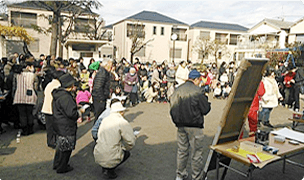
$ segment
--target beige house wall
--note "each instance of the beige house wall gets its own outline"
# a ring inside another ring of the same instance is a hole
[[[201,31],[209,31],[210,33],[210,41],[211,41],[215,40],[216,34],[216,33],[220,33],[227,34],[226,39],[227,37],[228,43],[226,46],[228,51],[224,54],[223,55],[221,59],[218,59],[218,64],[219,64],[224,61],[228,62],[232,60],[233,60],[233,55],[237,46],[238,45],[229,45],[230,41],[230,34],[236,35],[246,33],[242,31],[220,30],[204,28],[191,28],[189,31],[189,35],[190,39],[189,40],[190,58],[193,63],[200,63],[202,59],[199,58],[199,55],[194,49],[195,44],[199,37]],[[211,63],[215,62],[215,58],[213,55],[209,55],[208,58],[204,59],[204,63]]]
[[[295,25],[290,28],[290,30],[288,42],[290,43],[294,43],[296,40],[296,35],[299,34],[303,35],[304,33],[304,18]]]
[[[145,56],[140,57],[135,55],[134,58],[138,57],[142,62],[151,62],[154,60],[159,63],[163,62],[165,60],[171,62],[172,58],[170,58],[170,49],[173,48],[173,42],[171,39],[171,29],[173,26],[173,24],[166,24],[154,22],[153,23],[149,22],[138,22],[145,25],[145,38],[144,42],[149,41],[147,40],[153,39],[153,41],[149,42],[145,48]],[[131,56],[130,51],[132,44],[131,39],[126,35],[127,29],[127,23],[138,23],[130,20],[125,20],[114,25],[114,38],[113,45],[117,47],[116,59],[119,60],[124,57],[130,61]],[[187,59],[187,51],[188,45],[187,41],[175,41],[175,49],[182,49],[181,58],[174,58],[174,61],[177,63],[181,61]],[[184,25],[178,25],[175,27],[186,29],[186,35],[188,32],[189,26]],[[161,27],[164,27],[164,35],[161,35]],[[156,25],[156,35],[153,34],[153,29]]]

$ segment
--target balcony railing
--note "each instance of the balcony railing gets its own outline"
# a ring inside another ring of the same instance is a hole
[[[264,47],[266,47],[273,48],[277,46],[279,42],[276,40],[267,40],[269,41],[261,42],[257,41],[247,42],[238,42],[237,44],[237,48],[240,49],[260,49]]]

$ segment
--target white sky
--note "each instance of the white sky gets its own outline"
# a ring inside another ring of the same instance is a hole
[[[234,1],[236,0],[228,1],[219,1],[215,0],[199,1],[154,1],[150,0],[138,1],[110,1],[98,0],[104,5],[97,11],[105,21],[107,25],[112,24],[138,13],[144,10],[157,12],[188,24],[190,25],[199,21],[203,20],[219,22],[235,23],[250,28],[252,27],[265,18],[271,18],[284,17],[286,21],[296,21],[304,17],[304,0],[292,1]]]

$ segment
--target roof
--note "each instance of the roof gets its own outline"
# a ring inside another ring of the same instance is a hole
[[[267,22],[279,28],[284,29],[288,29],[294,24],[296,23],[293,22],[281,20],[273,19],[271,19],[266,18],[262,21]]]
[[[113,29],[113,24],[109,24],[111,25],[104,26],[103,29]]]
[[[33,9],[44,10],[48,11],[48,9],[41,6],[40,7],[38,3],[36,2],[38,1],[23,1],[25,2],[17,3],[9,4],[8,7],[24,8]],[[87,9],[84,9],[83,7],[84,13],[91,14],[92,14],[99,15]],[[74,8],[74,6],[71,6],[70,8],[65,11],[68,11],[73,10]]]
[[[246,31],[249,29],[245,27],[237,24],[223,23],[216,22],[204,21],[200,21],[196,23],[195,23],[190,26],[192,28],[196,27],[212,29],[222,29],[227,30],[242,31]]]
[[[158,22],[165,23],[176,24],[187,25],[188,27],[188,24],[182,22],[169,17],[156,12],[148,11],[143,11],[141,12],[126,18],[126,19],[123,20],[138,20],[143,21]]]

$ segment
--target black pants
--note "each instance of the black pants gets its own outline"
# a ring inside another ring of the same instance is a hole
[[[296,85],[294,87],[294,92],[293,96],[294,94],[294,100],[295,102],[294,107],[294,111],[296,109],[300,109],[300,96],[299,98],[300,91],[300,87]]]
[[[87,107],[89,108],[86,108],[84,113],[82,113],[82,120],[83,118],[83,121],[86,116],[90,117],[91,107]],[[79,102],[79,105],[83,106],[86,105],[86,104],[91,106],[91,104],[87,102]]]
[[[26,104],[18,104],[17,107],[18,107],[20,123],[21,124],[21,128],[29,127],[33,127],[34,123],[33,109],[34,105]]]
[[[128,151],[123,150],[124,154],[123,160],[116,166],[112,168],[103,168],[103,169],[111,171],[112,170],[114,170],[123,163],[130,157],[130,152]]]
[[[64,172],[66,171],[68,167],[68,164],[72,151],[73,150],[69,151],[61,151],[57,148],[56,147],[55,157],[54,155],[53,169],[56,169],[57,173]]]
[[[47,145],[50,147],[55,148],[56,146],[56,137],[53,127],[53,123],[54,119],[53,115],[45,114],[46,125],[47,139]]]
[[[94,113],[95,119],[94,124],[102,112],[106,109],[106,101],[101,100],[97,98],[94,98],[93,96],[93,101]]]

